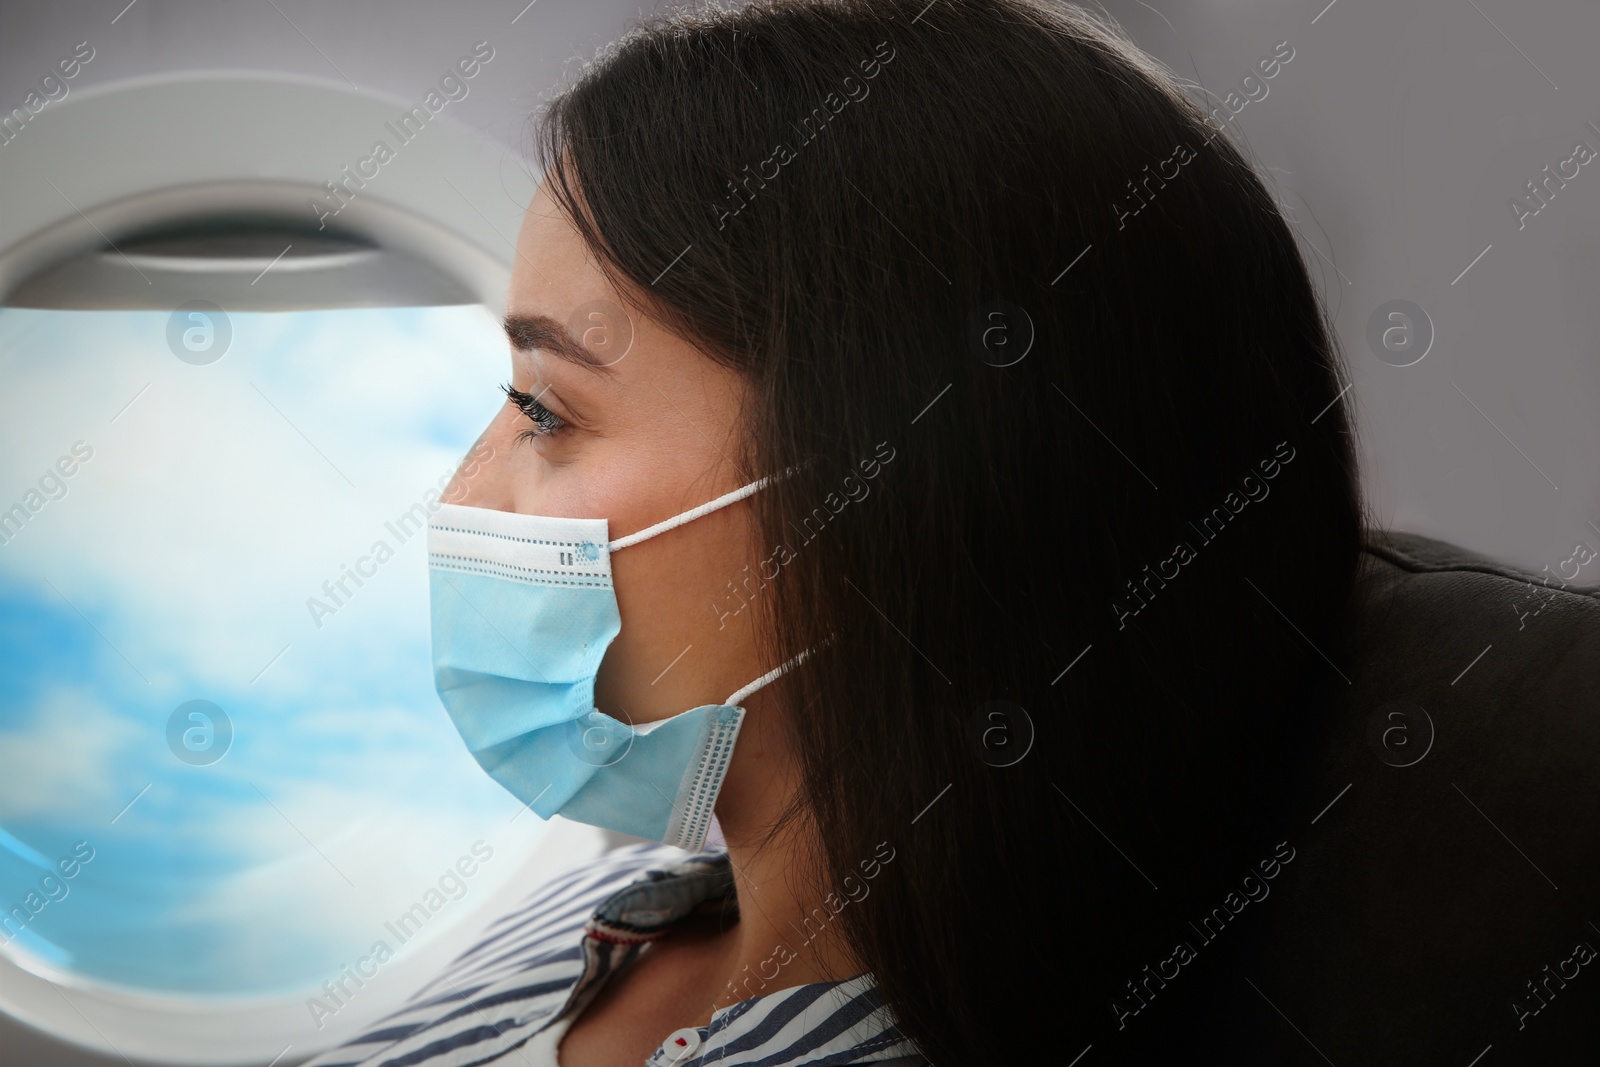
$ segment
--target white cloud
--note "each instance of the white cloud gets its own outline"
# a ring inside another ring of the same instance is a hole
[[[179,361],[165,349],[164,316],[157,313],[30,313],[59,319],[10,360],[0,417],[0,507],[8,506],[79,439],[95,454],[69,481],[67,497],[44,506],[0,558],[47,596],[46,578],[85,614],[107,613],[106,636],[159,688],[184,683],[225,686],[248,683],[284,645],[318,636],[304,602],[386,532],[383,523],[412,505],[451,468],[497,404],[503,341],[482,309],[411,310],[401,322],[378,311],[235,316],[232,347],[219,363],[199,368]],[[396,611],[413,610],[388,569],[359,595]],[[274,686],[305,668],[326,676],[330,665],[301,655],[274,668]],[[448,444],[429,438],[442,426],[456,438]],[[420,567],[420,545],[412,543],[412,568]]]
[[[119,863],[159,888],[145,916],[153,923],[204,925],[229,984],[269,983],[296,967],[340,961],[350,944],[410,905],[476,838],[502,833],[508,853],[524,853],[545,829],[532,815],[507,826],[517,804],[475,766],[432,693],[427,641],[426,559],[421,535],[401,546],[384,526],[448,472],[501,401],[495,385],[506,377],[503,335],[482,308],[233,316],[233,345],[220,362],[197,368],[166,350],[164,313],[0,311],[6,388],[0,395],[0,511],[12,505],[79,439],[95,454],[0,553],[0,572],[72,626],[81,626],[90,655],[65,678],[34,678],[28,665],[0,658],[0,675],[24,679],[43,694],[30,706],[0,703],[0,819],[9,830],[34,824],[105,825],[104,873]],[[211,699],[231,715],[236,737],[224,760],[203,769],[179,764],[165,747],[166,718],[179,703]],[[380,537],[399,551],[318,629],[304,603]],[[486,889],[514,867],[510,854],[476,883]],[[112,827],[108,819],[147,783],[152,788]]]
[[[122,713],[106,705],[92,689],[77,683],[50,684],[24,720],[0,729],[0,760],[6,772],[0,774],[0,810],[8,824],[36,816],[79,810],[104,811],[105,824],[135,795],[138,785],[129,790],[116,772],[122,753],[148,736]],[[55,859],[48,847],[39,850]]]

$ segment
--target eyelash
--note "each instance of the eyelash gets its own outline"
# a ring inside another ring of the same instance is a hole
[[[534,428],[522,430],[518,436],[518,441],[527,441],[542,437],[546,438],[551,437],[567,429],[568,425],[562,419],[539,402],[534,395],[516,389],[509,384],[504,384],[500,387],[509,400],[534,424]]]

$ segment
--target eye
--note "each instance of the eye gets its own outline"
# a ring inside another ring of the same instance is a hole
[[[554,435],[569,427],[562,419],[539,402],[534,395],[518,390],[507,383],[501,387],[510,402],[514,405],[534,424],[533,428],[523,430],[518,436],[519,441]]]

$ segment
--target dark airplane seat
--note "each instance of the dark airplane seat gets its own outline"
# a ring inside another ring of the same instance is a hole
[[[1502,1067],[1507,1064],[1600,1064],[1600,586],[1600,562],[1587,545],[1534,577],[1450,544],[1411,534],[1372,534],[1363,562],[1362,602],[1338,667],[1350,682],[1333,679],[1330,728],[1307,764],[1297,802],[1285,813],[1290,860],[1227,923],[1196,930],[1196,960],[1171,981],[1195,983],[1161,1020],[1162,989],[1099,1052],[1116,1062],[1116,1044],[1131,1036],[1124,1062],[1141,1062],[1139,1027],[1198,1061],[1282,1065],[1450,1064],[1459,1067]]]

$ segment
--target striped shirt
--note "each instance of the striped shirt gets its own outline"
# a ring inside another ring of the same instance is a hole
[[[718,906],[735,892],[728,854],[718,851],[688,855],[678,848],[640,844],[619,849],[534,891],[525,905],[494,923],[483,937],[403,1007],[351,1041],[312,1060],[305,1067],[451,1067],[491,1063],[529,1067],[558,1067],[556,1050],[565,1031],[611,975],[633,961],[643,947],[697,909]],[[686,1027],[670,1034],[645,1062],[646,1067],[801,1067],[843,1067],[857,1064],[902,1067],[925,1064],[914,1045],[900,1034],[869,973],[840,981],[807,984],[766,992],[715,1011],[706,1027]]]

